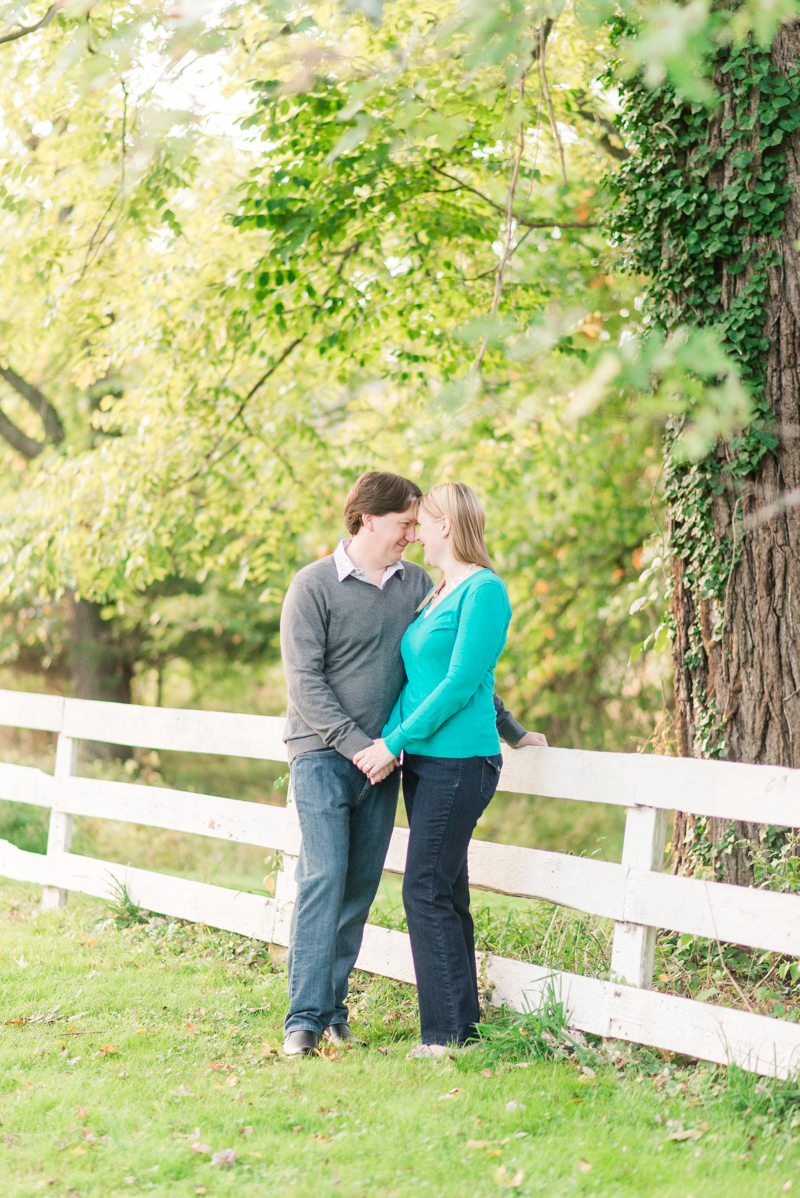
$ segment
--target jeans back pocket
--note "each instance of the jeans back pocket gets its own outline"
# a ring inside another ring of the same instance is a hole
[[[493,797],[498,785],[500,773],[502,766],[502,756],[498,754],[484,759],[482,769],[481,792],[484,798],[489,800]]]

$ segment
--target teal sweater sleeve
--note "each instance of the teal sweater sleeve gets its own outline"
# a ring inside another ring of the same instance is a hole
[[[449,718],[464,707],[478,688],[487,671],[492,668],[505,637],[509,618],[507,599],[502,587],[490,583],[476,588],[465,599],[461,609],[458,629],[447,675],[417,709],[385,738],[386,747],[397,756],[408,743],[429,737]]]

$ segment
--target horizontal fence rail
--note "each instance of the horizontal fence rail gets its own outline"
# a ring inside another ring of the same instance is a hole
[[[550,985],[558,988],[575,1028],[784,1077],[800,1067],[800,1027],[791,1023],[650,991],[655,931],[659,927],[800,957],[800,897],[661,874],[667,810],[800,827],[800,771],[764,766],[530,747],[505,751],[500,791],[627,806],[623,861],[615,863],[474,840],[468,854],[471,887],[546,901],[615,920],[611,982],[493,956],[483,963],[493,1001],[524,1010],[537,1005]],[[41,884],[45,906],[63,905],[70,890],[108,899],[124,884],[132,899],[144,908],[286,946],[294,892],[292,864],[300,849],[300,832],[293,806],[279,807],[165,788],[76,777],[78,744],[82,739],[147,748],[286,761],[281,718],[143,707],[0,691],[0,725],[58,733],[55,774],[0,762],[0,798],[51,809],[47,854],[29,853],[0,840],[0,876]],[[75,815],[123,821],[281,850],[284,866],[272,899],[70,853],[73,819]],[[410,983],[415,981],[408,936],[368,924],[358,967]],[[395,828],[384,868],[398,874],[404,870],[409,832]]]

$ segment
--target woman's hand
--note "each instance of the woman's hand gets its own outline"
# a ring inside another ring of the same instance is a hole
[[[546,735],[528,730],[515,747],[516,748],[527,746],[548,747]]]
[[[379,738],[370,746],[356,754],[353,759],[354,764],[368,776],[373,784],[382,780],[398,764],[397,759],[387,748],[384,740]]]

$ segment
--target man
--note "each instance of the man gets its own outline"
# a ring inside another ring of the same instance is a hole
[[[353,758],[379,736],[405,680],[400,650],[401,639],[433,582],[422,567],[402,560],[406,547],[415,540],[417,484],[394,474],[372,471],[358,478],[344,504],[344,523],[350,535],[332,554],[300,570],[288,590],[281,617],[281,648],[289,695],[285,740],[288,746],[293,793],[303,838],[296,872],[297,896],[292,917],[288,961],[289,1009],[285,1023],[284,1054],[299,1057],[316,1051],[322,1034],[335,1044],[358,1042],[348,1025],[347,982],[360,948],[364,926],[377,890],[393,826],[399,787],[399,771],[388,765],[375,784],[353,764]],[[525,732],[495,697],[500,736],[513,745],[547,743],[539,734]]]

